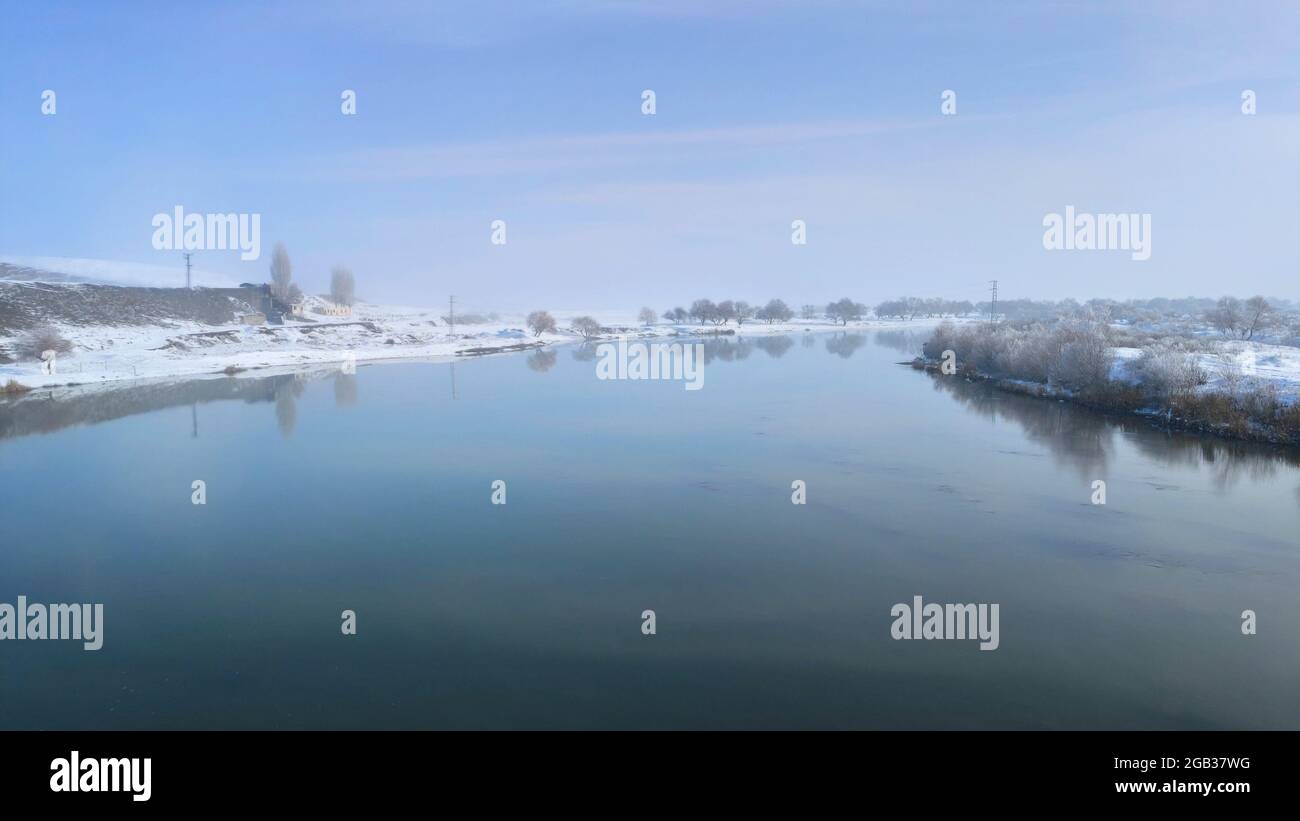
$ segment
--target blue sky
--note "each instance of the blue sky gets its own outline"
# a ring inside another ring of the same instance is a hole
[[[0,22],[0,258],[92,257],[182,268],[178,252],[153,250],[151,218],[180,205],[191,211],[261,213],[263,257],[246,263],[233,251],[199,251],[196,266],[237,279],[265,279],[272,242],[285,242],[305,290],[324,290],[331,264],[351,266],[362,298],[438,305],[450,294],[480,310],[663,308],[699,297],[820,302],[846,295],[868,302],[902,294],[978,299],[993,277],[1006,297],[1268,294],[1300,299],[1300,255],[1295,238],[1300,199],[1300,4],[1285,2],[747,2],[327,2],[312,3],[1,3]],[[1043,216],[1071,205],[1080,211],[1151,213],[1152,257],[1137,263],[1126,252],[1043,250]],[[808,245],[789,243],[793,219],[807,221]],[[507,221],[508,244],[489,243],[493,219]],[[357,115],[340,113],[342,89],[357,91]],[[42,90],[57,91],[57,115],[40,114]],[[957,92],[957,116],[939,113],[944,89]],[[657,114],[641,115],[641,90],[657,92]],[[1258,114],[1241,114],[1242,89],[1257,92]]]

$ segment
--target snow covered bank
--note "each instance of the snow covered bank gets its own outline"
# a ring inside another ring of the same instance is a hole
[[[1101,323],[1066,322],[1026,327],[981,325],[958,328],[945,324],[937,327],[913,366],[946,376],[988,381],[1005,390],[1040,397],[1073,401],[1101,410],[1145,415],[1169,426],[1247,440],[1300,445],[1300,349],[1254,342],[1172,337],[1138,340],[1141,347],[1132,346],[1133,337]]]
[[[1187,357],[1205,379],[1196,389],[1203,393],[1239,391],[1241,384],[1256,381],[1268,384],[1277,390],[1280,399],[1288,404],[1300,401],[1300,348],[1246,341],[1215,341],[1207,343],[1206,350],[1188,353]],[[1137,367],[1143,349],[1130,347],[1113,348],[1116,357],[1112,369],[1112,379],[1139,385],[1143,378]]]
[[[71,354],[57,356],[54,373],[46,373],[39,361],[17,361],[0,364],[0,385],[11,379],[29,387],[100,384],[124,380],[187,377],[278,368],[302,368],[334,364],[353,359],[359,362],[404,359],[429,359],[473,355],[530,344],[546,345],[579,341],[584,338],[571,328],[574,318],[590,314],[603,326],[597,340],[625,335],[638,338],[727,334],[753,336],[818,330],[921,327],[933,322],[865,321],[842,326],[823,320],[801,320],[774,324],[748,322],[743,325],[637,325],[634,312],[554,312],[558,330],[535,336],[525,328],[524,316],[502,316],[481,324],[448,326],[441,310],[359,304],[347,318],[307,314],[305,319],[286,318],[283,325],[208,324],[170,321],[165,325],[76,325],[52,323],[74,345]],[[12,351],[18,335],[0,338],[1,347]]]

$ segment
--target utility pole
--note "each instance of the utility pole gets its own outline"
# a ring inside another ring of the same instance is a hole
[[[191,262],[192,252],[186,252],[183,254],[186,264],[186,289],[192,289],[191,268]]]
[[[997,300],[998,282],[996,279],[991,281],[991,293],[992,295],[990,313],[990,322],[995,325],[996,321],[997,311]]]

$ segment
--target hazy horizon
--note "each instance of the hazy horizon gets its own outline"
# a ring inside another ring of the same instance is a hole
[[[439,306],[454,292],[460,305],[480,309],[672,307],[700,297],[823,303],[846,295],[867,303],[904,294],[980,301],[995,277],[1003,299],[1252,295],[1299,299],[1300,255],[1290,241],[1300,180],[1300,7],[1259,2],[1224,12],[1189,3],[1010,3],[979,9],[961,3],[575,2],[547,6],[489,1],[467,9],[402,2],[195,6],[140,4],[129,13],[89,4],[50,9],[7,4],[0,48],[0,121],[5,161],[0,168],[0,258],[74,257],[174,267],[183,283],[181,253],[151,248],[152,216],[173,211],[261,214],[261,257],[245,262],[233,251],[196,251],[195,268],[235,280],[265,280],[274,243],[286,244],[304,291],[326,291],[330,265],[349,265],[363,300]],[[1152,254],[1143,262],[1122,251],[1050,252],[1043,249],[1043,217],[1071,206],[1085,212],[1150,214]],[[791,221],[807,224],[807,245],[791,244]],[[496,219],[507,222],[507,245],[488,241]],[[339,111],[344,89],[356,91],[356,115]],[[941,114],[941,93],[956,91],[956,115]],[[1242,114],[1242,91],[1256,93],[1257,114]],[[656,93],[655,115],[640,112],[645,88]],[[57,93],[57,113],[41,113],[46,88]]]

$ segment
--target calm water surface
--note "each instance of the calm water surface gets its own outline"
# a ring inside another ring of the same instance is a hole
[[[1300,458],[1264,449],[1172,434],[1059,404],[994,393],[899,366],[914,338],[853,333],[711,343],[703,390],[687,392],[679,382],[598,382],[591,350],[568,348],[460,362],[362,366],[357,373],[232,379],[126,389],[84,400],[0,404],[0,494],[4,501],[0,601],[104,602],[104,649],[85,653],[77,642],[0,642],[0,728],[1300,728]],[[917,594],[929,601],[1000,603],[1000,649],[982,653],[973,641],[891,641],[889,608]],[[357,611],[358,636],[340,635],[342,610]],[[1257,611],[1259,635],[1241,635],[1242,610]],[[508,482],[507,505],[489,504],[492,480]],[[1090,505],[1092,480],[1108,482],[1108,504]],[[642,610],[657,611],[657,636],[640,634]],[[192,480],[207,482],[207,506],[190,504]],[[807,506],[790,504],[792,480],[807,482]]]

